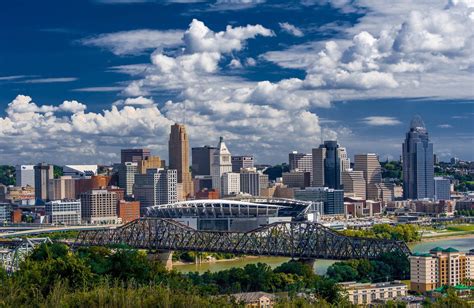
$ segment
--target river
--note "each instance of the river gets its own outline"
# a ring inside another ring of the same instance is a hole
[[[289,258],[281,257],[248,257],[235,260],[223,261],[211,263],[176,265],[172,266],[178,271],[183,272],[192,272],[196,271],[201,273],[209,270],[209,271],[214,272],[228,269],[234,267],[242,267],[246,265],[260,262],[268,264],[273,268],[289,260]],[[473,237],[469,237],[454,239],[450,239],[448,238],[418,243],[409,245],[412,252],[427,252],[431,249],[438,246],[444,248],[452,247],[461,251],[467,251],[474,248],[474,235]],[[314,269],[316,273],[322,275],[326,273],[328,267],[336,261],[330,260],[320,260],[316,260]]]

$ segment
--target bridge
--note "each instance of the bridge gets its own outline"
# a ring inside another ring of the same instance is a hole
[[[407,256],[411,254],[409,249],[403,241],[398,241],[370,238],[348,237],[334,231],[320,224],[312,222],[276,222],[248,232],[210,231],[195,230],[171,219],[144,217],[136,220],[116,229],[81,231],[76,240],[73,247],[89,246],[126,245],[130,247],[161,252],[184,251],[212,252],[267,256],[282,256],[303,259],[330,259],[335,260],[358,259],[375,259],[386,253],[399,253]],[[164,258],[171,259],[170,254]]]
[[[26,226],[24,227],[1,227],[0,231],[7,231],[9,232],[0,233],[0,238],[9,238],[30,236],[50,233],[71,231],[94,230],[99,230],[119,227],[115,224],[113,225],[100,225],[66,226],[56,226],[37,228],[30,228]]]

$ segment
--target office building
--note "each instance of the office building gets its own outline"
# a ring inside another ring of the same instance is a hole
[[[81,201],[72,199],[66,199],[62,200],[58,200],[50,201],[45,204],[45,214],[47,217],[49,223],[57,224],[76,225],[81,224]]]
[[[373,153],[369,153],[365,154],[358,154],[354,156],[354,171],[362,171],[366,184],[366,200],[378,200],[379,194],[376,184],[382,183],[382,173],[380,164],[377,155]]]
[[[198,175],[200,176],[195,176],[193,179],[193,184],[195,191],[196,193],[205,189],[212,190],[212,177],[208,175],[209,176],[202,176]]]
[[[344,197],[345,217],[354,217],[352,218],[358,217],[362,218],[363,217],[372,217],[377,215],[381,215],[383,210],[382,201],[364,200],[360,198],[352,197]]]
[[[6,186],[2,184],[0,184],[0,202],[6,202],[7,193],[7,189],[8,190]]]
[[[138,163],[139,161],[144,160],[148,157],[151,156],[150,150],[148,149],[122,149],[121,152],[121,164],[123,164],[127,162],[133,162]]]
[[[117,207],[117,214],[122,223],[127,223],[136,219],[140,218],[140,202],[138,201],[132,201],[118,200]]]
[[[312,162],[312,154],[300,153],[296,152],[298,151],[294,151],[290,153],[289,154],[289,164],[290,172],[293,171],[297,171],[313,173]]]
[[[444,249],[437,247],[430,250],[430,253],[415,253],[409,257],[410,263],[410,290],[416,292],[427,292],[443,286],[454,286],[465,283],[465,281],[474,280],[474,252],[467,253],[461,252],[453,248]]]
[[[376,305],[382,302],[398,300],[396,298],[407,296],[407,285],[399,281],[391,281],[393,282],[369,283],[345,282],[339,284],[346,292],[351,303],[355,305],[364,305],[364,306],[373,304]]]
[[[320,145],[319,148],[313,149],[312,154],[312,164],[313,170],[312,175],[314,187],[327,187],[335,189],[342,189],[342,182],[341,178],[342,172],[350,167],[350,163],[345,148],[340,147],[337,141],[324,141],[324,144]]]
[[[254,157],[250,155],[245,155],[247,156],[232,156],[231,158],[232,168],[232,172],[237,173],[239,173],[241,169],[255,168],[254,167]]]
[[[97,165],[67,165],[63,166],[63,175],[66,176],[70,176],[75,179],[85,178],[97,175],[98,167]]]
[[[221,177],[221,196],[226,196],[239,194],[241,191],[240,192],[241,185],[240,180],[241,178],[239,173],[226,172],[228,173],[224,173]]]
[[[177,182],[181,184],[180,200],[188,198],[194,195],[193,183],[189,167],[190,167],[189,160],[189,142],[185,127],[186,126],[175,123],[177,124],[172,125],[169,140],[169,168],[177,170]]]
[[[35,180],[35,200],[41,200],[46,201],[48,196],[48,184],[50,179],[54,179],[54,166],[43,163],[41,163],[34,166]]]
[[[282,181],[287,187],[292,188],[302,188],[309,187],[311,182],[311,176],[310,172],[297,171],[293,170],[294,171],[287,172],[283,172],[282,175]]]
[[[376,184],[371,184],[371,196],[370,200],[381,201],[386,201],[384,202],[393,201],[395,198],[394,194],[395,190],[395,184],[391,183],[374,183]]]
[[[48,183],[48,190],[47,199],[49,200],[76,199],[75,186],[75,180],[70,176],[62,176],[57,179],[50,179]]]
[[[0,203],[0,223],[9,222],[10,222],[11,218],[11,205],[7,203]]]
[[[211,166],[212,186],[215,189],[222,193],[221,190],[221,179],[223,174],[230,172],[232,172],[231,154],[224,142],[224,138],[220,136],[220,138],[217,148],[213,153],[213,158]]]
[[[84,193],[80,195],[81,207],[81,212],[82,220],[86,222],[91,224],[108,223],[116,223],[118,219],[117,214],[117,197],[116,193],[100,189],[102,190],[92,190]]]
[[[118,180],[119,187],[125,189],[125,193],[128,197],[133,195],[133,187],[135,180],[135,176],[138,172],[138,163],[136,162],[126,162],[121,164],[120,163],[118,174],[119,179]]]
[[[405,199],[415,199],[434,198],[434,173],[433,150],[433,144],[429,141],[429,137],[424,123],[420,116],[415,116],[411,122],[409,131],[406,134],[406,138],[403,144],[403,190]]]
[[[345,211],[344,206],[344,190],[337,190],[325,187],[308,187],[304,189],[295,189],[294,194],[294,198],[298,200],[309,201],[324,202],[324,215],[343,215]]]
[[[86,178],[75,179],[75,192],[76,198],[80,198],[80,194],[81,194],[90,190],[95,189],[104,189],[109,186],[110,186],[111,180],[111,176],[101,175],[97,175]]]
[[[437,200],[450,200],[451,198],[451,183],[449,179],[441,177],[435,177],[434,180],[434,188],[435,194],[434,199]]]
[[[264,174],[260,172],[257,172],[255,168],[240,168],[240,192],[249,194],[253,196],[260,196],[261,190],[267,188],[269,182],[268,175]]]
[[[35,183],[35,178],[34,165],[16,165],[15,169],[16,175],[16,186],[23,187],[29,186],[34,187]]]
[[[195,199],[198,200],[203,199],[201,200],[214,199],[219,199],[220,197],[220,193],[212,189],[211,190],[207,189],[202,189],[204,190],[197,191],[195,195]]]
[[[356,171],[349,169],[342,172],[342,182],[344,190],[344,195],[347,196],[355,197],[363,199],[366,199],[366,183],[362,171]]]
[[[174,203],[178,201],[177,189],[177,170],[173,169],[148,169],[146,175],[138,174],[135,177],[135,183],[133,191],[136,200],[140,201],[141,210],[141,214],[145,214],[145,208],[148,207],[157,205]]]
[[[207,145],[202,147],[196,147],[192,148],[192,174],[194,177],[199,176],[211,176],[211,168],[214,152],[218,148]]]
[[[146,174],[146,170],[149,169],[165,168],[165,161],[163,160],[158,156],[149,156],[142,160],[138,162],[137,161],[138,167],[138,173],[142,174]]]

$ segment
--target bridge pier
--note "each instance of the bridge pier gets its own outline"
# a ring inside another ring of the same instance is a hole
[[[303,264],[310,266],[312,268],[314,268],[316,260],[317,259],[309,258],[299,258],[297,261]]]
[[[148,254],[148,259],[158,261],[164,264],[166,269],[171,271],[173,267],[172,262],[173,251],[150,251]]]

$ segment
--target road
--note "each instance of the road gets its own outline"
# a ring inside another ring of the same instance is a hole
[[[55,232],[70,231],[92,230],[111,229],[116,228],[122,226],[117,224],[111,225],[98,225],[76,226],[65,226],[45,228],[41,228],[11,232],[0,233],[0,238],[18,237],[41,234],[51,233]]]

